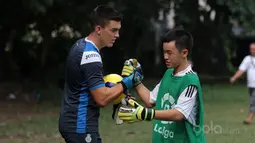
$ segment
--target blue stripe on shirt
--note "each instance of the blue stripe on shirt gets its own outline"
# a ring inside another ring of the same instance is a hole
[[[87,116],[87,112],[88,98],[88,94],[86,93],[84,94],[80,94],[79,102],[80,100],[80,102],[78,106],[77,122],[77,127],[76,132],[79,133],[86,133],[86,125],[87,127],[86,123],[87,119],[86,120]]]
[[[101,87],[104,87],[105,85],[106,84],[102,83],[100,84],[99,84],[90,88],[90,90],[94,90]]]
[[[93,51],[99,53],[99,51],[97,49],[92,43],[88,42],[87,41],[85,48],[84,47],[84,52]]]

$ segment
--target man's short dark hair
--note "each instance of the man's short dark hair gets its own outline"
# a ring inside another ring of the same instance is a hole
[[[193,45],[193,39],[192,35],[188,32],[182,29],[173,29],[175,30],[170,30],[164,35],[163,40],[162,42],[164,43],[168,43],[174,41],[175,41],[176,48],[180,51],[184,49],[187,49],[189,52],[190,55]]]
[[[106,5],[100,5],[96,7],[92,12],[90,16],[91,22],[91,27],[93,31],[96,25],[100,25],[101,27],[105,27],[110,20],[119,21],[123,20],[122,19],[122,16],[118,11],[111,7]]]

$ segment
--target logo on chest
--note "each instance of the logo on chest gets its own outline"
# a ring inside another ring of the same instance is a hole
[[[175,105],[175,100],[169,93],[165,93],[167,94],[164,94],[163,98],[161,100],[161,108],[163,108],[165,110],[172,109]]]
[[[161,109],[166,110],[173,109],[176,104],[175,105],[175,100],[169,93],[165,93],[167,94],[164,94],[163,98],[161,100]],[[162,124],[170,124],[174,121],[161,121]]]

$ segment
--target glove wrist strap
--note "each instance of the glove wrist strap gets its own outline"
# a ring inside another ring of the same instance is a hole
[[[144,120],[150,121],[154,119],[155,117],[155,110],[153,109],[147,109],[147,115],[145,119]]]
[[[142,83],[143,82],[140,82],[136,84],[133,86],[136,87]]]
[[[127,89],[127,87],[123,81],[118,82],[121,83],[123,87],[123,91],[126,91]]]

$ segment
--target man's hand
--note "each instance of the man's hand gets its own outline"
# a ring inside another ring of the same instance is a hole
[[[133,108],[128,108],[122,107],[120,108],[118,114],[119,118],[125,122],[130,122],[128,123],[144,120],[150,121],[154,119],[155,115],[155,111],[156,110],[152,109],[145,108],[138,103],[134,100],[132,99],[128,99],[128,101],[129,105]]]
[[[142,68],[139,62],[135,59],[128,59],[130,60],[126,60],[124,64],[124,67],[123,67],[121,75],[124,77],[126,77],[132,75],[134,73],[136,77],[134,78],[133,82],[134,86],[136,86],[140,84],[144,77],[143,74]]]
[[[242,75],[246,72],[242,70],[238,70],[230,79],[230,83],[234,84],[232,83],[236,82],[236,80],[242,76]]]
[[[236,78],[232,77],[230,79],[230,83],[233,84],[236,80]]]

